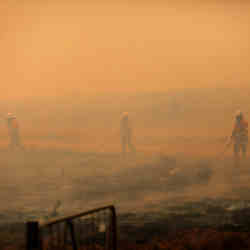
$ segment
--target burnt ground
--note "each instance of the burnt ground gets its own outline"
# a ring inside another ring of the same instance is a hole
[[[232,200],[208,199],[197,202],[190,202],[177,206],[165,206],[164,210],[160,212],[132,213],[124,213],[118,214],[118,249],[197,249],[250,249],[250,200],[242,202]],[[25,228],[23,223],[9,223],[1,225],[1,246],[5,249],[25,249]]]
[[[214,200],[205,200],[197,202],[190,202],[177,206],[166,206],[162,212],[147,213],[141,214],[132,214],[134,213],[123,214],[119,216],[119,230],[121,239],[132,239],[136,242],[146,242],[155,237],[170,235],[183,231],[191,231],[195,229],[207,230],[206,229],[224,232],[250,232],[250,200],[242,202],[239,202],[231,200]]]
[[[0,209],[1,227],[1,245],[10,247],[17,242],[24,247],[25,233],[24,221],[42,218],[48,218],[56,201],[60,200],[62,204],[58,211],[59,217],[107,204],[114,204],[117,210],[118,218],[118,233],[120,242],[127,242],[131,248],[150,246],[158,248],[177,241],[181,238],[188,240],[195,238],[199,242],[201,235],[210,238],[211,234],[217,235],[219,241],[220,237],[227,237],[224,232],[241,232],[240,236],[231,236],[237,241],[238,237],[246,237],[250,227],[250,181],[250,170],[248,170],[248,161],[244,162],[238,169],[234,167],[230,158],[219,160],[202,157],[187,157],[180,155],[151,155],[139,154],[122,159],[119,154],[105,153],[89,153],[36,150],[36,151],[16,152],[13,158],[13,152],[1,151],[1,164],[5,169],[1,176],[1,205]]]

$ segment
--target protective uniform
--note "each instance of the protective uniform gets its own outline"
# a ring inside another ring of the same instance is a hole
[[[237,111],[235,124],[233,129],[231,138],[233,142],[234,146],[234,150],[235,162],[237,165],[239,162],[240,152],[242,152],[242,156],[245,158],[246,157],[248,141],[248,122],[245,120],[243,115],[242,112],[238,112]]]
[[[135,149],[133,145],[131,140],[132,138],[132,130],[131,125],[128,114],[127,112],[124,112],[121,117],[120,126],[121,144],[122,148],[122,152],[125,156],[126,152],[127,145],[131,152],[135,152]]]
[[[7,121],[8,131],[10,140],[10,144],[8,145],[12,148],[21,146],[20,145],[19,128],[18,123],[16,118],[13,114],[9,113],[8,112]]]

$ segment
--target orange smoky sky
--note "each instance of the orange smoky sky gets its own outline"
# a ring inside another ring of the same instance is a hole
[[[250,16],[250,4],[234,1],[195,1],[165,1],[134,1],[119,1],[115,2],[95,1],[87,3],[83,1],[31,1],[4,1],[0,5],[0,34],[1,72],[0,76],[1,86],[0,97],[18,96],[63,95],[74,92],[90,93],[95,92],[137,91],[165,91],[172,88],[233,87],[246,86],[250,85],[250,36],[249,32]]]

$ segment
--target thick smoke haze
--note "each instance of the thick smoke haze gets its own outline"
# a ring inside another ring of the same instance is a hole
[[[49,215],[57,200],[62,202],[60,217],[106,204],[114,204],[119,211],[152,212],[156,215],[160,211],[173,211],[166,207],[186,202],[217,199],[231,199],[249,201],[250,181],[249,159],[242,161],[242,165],[235,167],[233,157],[234,144],[228,144],[234,126],[236,110],[241,110],[249,123],[250,101],[250,3],[233,1],[197,0],[158,1],[148,0],[87,1],[73,0],[5,0],[0,3],[0,163],[2,170],[0,177],[0,218],[4,228],[3,221],[25,221]],[[192,210],[192,217],[196,221],[204,212]],[[123,152],[122,145],[127,140],[132,152]],[[206,217],[227,225],[226,215],[221,221],[217,217]],[[121,126],[121,114],[128,111],[128,117]],[[127,127],[127,135],[122,137],[121,127]],[[13,148],[9,145],[12,138]],[[167,219],[167,226],[172,222]]]
[[[250,63],[250,36],[249,32],[250,14],[250,4],[233,1],[228,2],[224,1],[196,1],[195,5],[190,2],[170,1],[168,3],[144,1],[114,3],[110,1],[106,3],[97,2],[84,4],[79,1],[6,1],[0,5],[0,18],[1,88],[0,96],[4,99],[42,96],[65,95],[77,92],[85,95],[92,92],[103,93],[126,91],[133,92],[141,92],[164,91],[174,88],[233,87],[248,87],[250,79],[249,67]]]

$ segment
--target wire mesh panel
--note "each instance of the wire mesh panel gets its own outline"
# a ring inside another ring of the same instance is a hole
[[[116,234],[116,219],[115,208],[112,206],[108,206],[106,207],[100,208],[75,215],[47,222],[47,223],[39,225],[39,245],[41,250],[62,250],[76,250],[80,249],[93,250],[99,249],[112,250],[116,250],[116,241],[117,243]],[[32,250],[32,248],[28,249]]]
[[[43,250],[57,250],[63,249],[67,250],[67,249],[71,250],[73,249],[72,244],[70,232],[68,227],[67,222],[62,222],[55,224],[42,227],[41,226],[40,233],[40,244],[42,245],[39,247]]]

